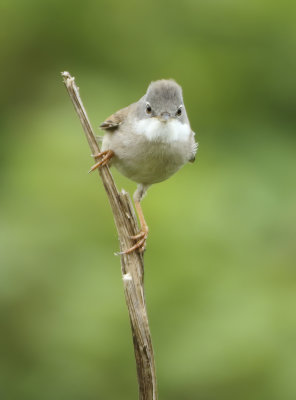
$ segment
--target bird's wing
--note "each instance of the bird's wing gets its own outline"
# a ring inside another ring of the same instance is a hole
[[[107,118],[100,126],[101,129],[111,131],[115,131],[125,120],[129,112],[130,105],[118,111]]]
[[[195,161],[195,157],[198,149],[198,143],[194,141],[194,144],[193,145],[191,157],[190,156],[189,162],[193,163]],[[194,138],[195,134],[192,130],[192,132]]]

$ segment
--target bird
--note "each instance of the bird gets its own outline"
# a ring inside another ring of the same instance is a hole
[[[174,174],[188,162],[194,162],[198,146],[187,115],[184,103],[181,86],[172,79],[161,79],[150,83],[144,96],[137,101],[109,116],[99,127],[105,132],[102,141],[102,148],[100,153],[93,156],[100,161],[92,166],[90,172],[107,164],[114,167],[124,176],[137,183],[137,188],[133,196],[135,206],[139,219],[141,231],[136,235],[130,237],[136,241],[133,246],[120,254],[129,254],[135,251],[144,252],[148,235],[148,226],[144,217],[141,202],[150,186],[165,180]]]

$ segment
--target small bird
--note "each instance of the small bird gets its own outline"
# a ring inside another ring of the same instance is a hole
[[[99,127],[107,133],[103,136],[101,153],[94,155],[101,160],[93,166],[90,171],[107,164],[113,165],[125,176],[139,184],[133,196],[141,227],[140,233],[131,237],[137,242],[130,248],[122,253],[128,254],[136,250],[143,252],[146,247],[146,241],[148,234],[148,229],[140,203],[149,187],[153,184],[166,180],[188,162],[194,162],[198,146],[194,138],[195,134],[191,129],[183,100],[182,89],[174,80],[162,80],[152,82],[149,86],[145,95],[138,101],[116,112],[106,119]]]

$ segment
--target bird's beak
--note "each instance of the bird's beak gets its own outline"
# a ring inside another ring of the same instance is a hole
[[[166,112],[162,112],[158,117],[158,119],[162,122],[167,122],[170,118],[171,117],[170,113]]]

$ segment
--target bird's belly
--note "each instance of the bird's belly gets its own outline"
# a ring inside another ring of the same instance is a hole
[[[189,160],[192,155],[195,144],[194,140],[190,127],[177,121],[171,121],[165,125],[157,120],[153,119],[149,121],[141,120],[137,123],[132,125],[127,123],[121,125],[120,129],[113,133],[108,133],[104,136],[103,141],[102,150],[113,150],[115,155],[112,160],[112,164],[124,175],[135,182],[145,184],[151,184],[163,181],[168,178],[180,169]]]
[[[119,171],[121,173],[130,179],[138,183],[149,184],[160,182],[168,178],[176,172],[189,160],[184,153],[184,148],[180,148],[177,143],[172,144],[147,142],[144,146],[138,147],[133,150],[131,145],[127,154],[123,149],[121,149],[115,153],[113,164]]]

